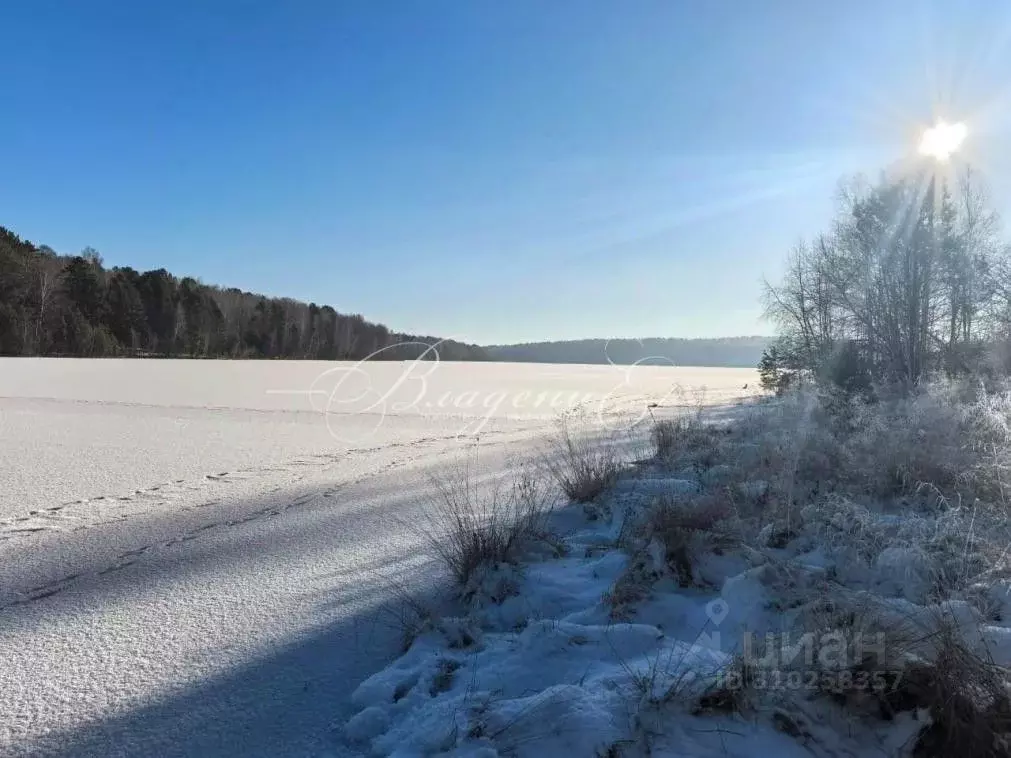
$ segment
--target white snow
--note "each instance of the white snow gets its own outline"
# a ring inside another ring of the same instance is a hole
[[[999,538],[1003,515],[966,509],[890,512],[880,503],[859,504],[834,496],[818,499],[794,514],[787,539],[772,539],[782,522],[761,523],[775,484],[757,477],[720,490],[727,476],[690,478],[652,464],[622,480],[590,510],[574,506],[558,515],[565,556],[532,558],[526,565],[486,567],[478,580],[482,589],[507,583],[513,591],[483,590],[462,599],[449,629],[468,626],[467,643],[440,623],[429,624],[402,656],[361,683],[351,698],[358,710],[344,734],[369,754],[379,756],[715,756],[912,756],[920,732],[931,723],[929,710],[913,706],[885,717],[871,687],[853,683],[867,661],[860,651],[875,653],[879,675],[936,658],[948,635],[988,665],[1011,665],[1011,619],[1006,565],[992,564],[976,586],[970,573],[942,588],[945,563],[953,558],[965,569],[971,541]],[[694,542],[690,579],[675,569],[656,533],[636,538],[626,521],[662,499],[705,502],[723,492],[754,501],[757,524],[744,509],[728,518],[738,529],[736,540],[724,546],[712,535]],[[704,706],[704,695],[719,691],[742,654],[778,677],[746,688],[747,706],[732,714]],[[843,704],[829,695],[825,682],[840,682]],[[812,647],[805,648],[797,634],[808,632]]]
[[[395,654],[400,636],[387,611],[399,591],[424,591],[440,579],[409,525],[431,487],[431,476],[465,454],[480,438],[482,472],[500,478],[535,451],[558,413],[576,405],[600,422],[643,413],[648,402],[672,405],[687,401],[674,387],[707,385],[706,402],[724,402],[756,383],[753,371],[500,364],[366,364],[144,360],[0,359],[0,750],[2,754],[79,756],[150,755],[352,755],[343,726],[358,711],[347,700],[356,685]],[[605,554],[590,562],[550,563],[525,575],[543,588],[539,595],[523,591],[505,610],[488,611],[501,623],[536,617],[577,616],[625,565],[621,555]],[[614,697],[599,695],[581,711],[571,711],[564,685],[551,691],[559,718],[593,722]],[[492,729],[522,714],[525,696],[517,689],[487,713]],[[616,644],[641,657],[661,644],[633,625]],[[358,735],[378,734],[399,720],[379,709],[357,716]],[[525,655],[547,656],[561,641],[553,631],[525,636]],[[586,639],[597,648],[606,644],[604,626]]]
[[[614,747],[648,740],[651,755],[719,756],[811,755],[878,755],[885,744],[903,745],[924,723],[903,714],[890,728],[852,737],[835,731],[830,714],[793,712],[790,718],[821,739],[808,745],[776,729],[775,722],[695,714],[685,705],[709,689],[737,651],[743,633],[782,629],[777,613],[770,611],[776,572],[768,564],[752,568],[738,555],[734,574],[703,590],[683,590],[659,584],[637,610],[634,623],[611,622],[603,597],[628,561],[620,550],[613,548],[600,556],[563,558],[530,564],[522,573],[518,592],[501,606],[522,602],[524,613],[476,614],[484,631],[465,647],[436,628],[419,636],[406,654],[362,683],[351,698],[360,711],[349,721],[344,734],[376,755],[411,756],[443,753],[464,756],[607,755]],[[592,528],[590,524],[566,540],[575,556]]]
[[[356,364],[307,361],[255,361],[0,359],[0,460],[8,461],[0,490],[0,519],[83,499],[138,496],[154,485],[204,486],[207,475],[263,476],[265,469],[326,464],[334,456],[361,455],[398,445],[422,445],[431,448],[463,435],[491,438],[515,432],[540,431],[566,409],[582,408],[590,418],[645,417],[650,401],[669,406],[698,400],[692,389],[705,388],[703,402],[716,404],[744,394],[743,385],[755,386],[754,370],[525,364],[405,362]]]

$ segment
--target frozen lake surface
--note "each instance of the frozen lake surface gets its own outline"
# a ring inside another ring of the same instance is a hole
[[[419,588],[438,579],[407,523],[417,517],[433,477],[479,443],[481,472],[500,477],[537,451],[559,413],[573,408],[592,423],[617,424],[645,416],[648,404],[721,403],[755,391],[756,371],[732,369],[473,363],[333,363],[270,361],[0,359],[0,753],[23,755],[345,755],[339,728],[348,716],[347,696],[358,682],[396,652],[397,633],[385,619],[391,584]]]
[[[0,359],[0,457],[8,462],[0,491],[0,519],[81,499],[132,496],[137,489],[242,470],[247,476],[289,464],[303,456],[343,455],[350,450],[538,429],[568,408],[579,407],[590,416],[643,415],[647,403],[674,404],[696,401],[701,387],[705,403],[721,404],[756,387],[756,371],[730,369],[479,363],[339,363],[279,361]]]

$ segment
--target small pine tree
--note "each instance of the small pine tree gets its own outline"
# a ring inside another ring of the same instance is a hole
[[[786,356],[777,346],[773,345],[765,350],[758,365],[760,384],[764,390],[780,395],[791,386],[795,377],[795,372],[788,370]]]
[[[871,367],[857,343],[847,340],[836,344],[831,352],[823,359],[819,369],[820,377],[847,396],[860,395],[869,396],[873,384]]]

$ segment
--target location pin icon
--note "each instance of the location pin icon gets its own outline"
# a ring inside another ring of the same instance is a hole
[[[717,598],[706,605],[705,611],[710,620],[715,626],[719,626],[729,614],[729,607],[725,600],[721,598]]]

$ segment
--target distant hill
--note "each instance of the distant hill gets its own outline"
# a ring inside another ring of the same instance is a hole
[[[704,339],[651,338],[639,340],[633,339],[592,339],[486,346],[485,351],[491,360],[500,361],[543,363],[619,364],[628,365],[641,361],[645,365],[666,365],[728,367],[755,367],[772,338],[759,336],[739,337]]]

